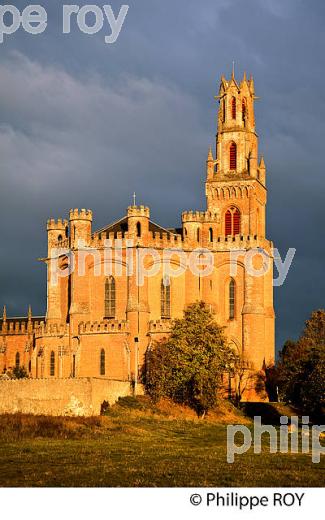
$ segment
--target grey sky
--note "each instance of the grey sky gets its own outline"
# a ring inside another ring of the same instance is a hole
[[[257,95],[261,98],[256,107],[257,129],[260,136],[260,151],[265,156],[269,194],[267,233],[283,255],[290,246],[298,250],[284,287],[275,289],[278,347],[286,338],[298,336],[311,310],[324,306],[325,289],[323,212],[325,185],[322,156],[324,146],[325,96],[324,92],[325,4],[322,0],[167,0],[129,0],[130,9],[116,45],[104,44],[104,31],[95,36],[87,36],[75,30],[71,35],[62,35],[61,13],[63,1],[43,1],[49,16],[48,28],[43,35],[31,36],[18,31],[0,46],[0,221],[1,237],[0,260],[0,305],[7,304],[9,315],[24,314],[30,302],[35,313],[44,313],[46,300],[45,268],[35,260],[46,252],[46,221],[48,217],[65,217],[70,207],[93,208],[96,227],[101,227],[123,214],[134,190],[138,193],[138,202],[150,205],[153,219],[165,226],[179,225],[182,209],[204,209],[204,170],[208,146],[214,143],[216,112],[215,95],[221,73],[229,76],[233,58],[236,62],[236,74],[240,79],[244,69],[254,75]],[[20,1],[14,4],[21,8],[32,2]],[[109,3],[78,1],[79,5]],[[121,2],[110,2],[117,13]]]

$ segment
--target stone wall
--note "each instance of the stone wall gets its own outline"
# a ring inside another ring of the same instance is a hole
[[[81,378],[77,379],[33,379],[0,381],[0,414],[9,413],[22,413],[38,415],[66,416],[86,416],[99,415],[103,401],[107,401],[110,405],[115,403],[119,397],[133,395],[133,390],[130,382],[110,380],[101,378]],[[139,385],[137,393],[143,393],[143,389]]]

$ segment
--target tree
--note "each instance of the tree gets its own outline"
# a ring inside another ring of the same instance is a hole
[[[203,415],[216,404],[218,392],[223,384],[223,375],[235,363],[237,358],[236,354],[229,346],[224,334],[224,329],[215,322],[213,315],[202,301],[191,305],[185,310],[183,319],[175,320],[169,337],[157,342],[149,352],[147,358],[146,389],[153,399],[157,400],[163,396],[171,398],[177,402],[189,405],[197,411],[198,415]]]
[[[29,378],[28,372],[27,371],[24,366],[16,366],[12,369],[10,368],[9,370],[4,373],[6,379],[24,379]]]
[[[325,310],[318,310],[313,312],[309,320],[306,321],[305,328],[301,336],[297,342],[287,341],[280,355],[280,360],[277,367],[277,380],[281,396],[286,400],[300,407],[304,410],[310,413],[318,413],[325,402]]]

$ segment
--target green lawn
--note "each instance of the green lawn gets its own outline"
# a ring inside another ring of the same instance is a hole
[[[86,420],[76,431],[73,424],[60,430],[56,438],[43,438],[30,436],[27,429],[21,429],[15,438],[2,428],[0,447],[0,486],[124,486],[185,486],[325,486],[325,456],[319,464],[312,464],[311,455],[269,454],[267,440],[261,455],[254,454],[252,450],[243,455],[236,456],[234,464],[228,464],[226,458],[226,425],[196,420],[172,419],[162,414],[152,414],[115,406],[106,417],[88,425]]]

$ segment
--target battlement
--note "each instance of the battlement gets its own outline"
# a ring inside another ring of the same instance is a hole
[[[56,230],[65,231],[65,230],[68,225],[68,220],[64,219],[56,219],[52,218],[47,220],[47,229],[48,231],[52,230]]]
[[[127,209],[127,216],[130,217],[143,217],[150,218],[150,208],[142,205],[139,206],[129,206]]]
[[[92,222],[93,216],[92,210],[88,209],[82,209],[80,210],[76,208],[77,209],[71,209],[69,213],[69,215],[70,221],[77,220],[85,220],[91,222]]]
[[[163,232],[149,232],[146,240],[138,239],[136,240],[129,238],[127,233],[123,234],[120,232],[117,233],[111,232],[106,235],[102,234],[100,235],[95,234],[89,246],[95,249],[102,249],[106,247],[122,249],[130,248],[140,246],[144,247],[161,249],[168,248],[185,249],[193,247],[193,243],[196,239],[183,239],[182,235]],[[223,236],[215,237],[213,241],[208,243],[203,246],[213,250],[227,250],[237,248],[239,249],[257,247],[262,247],[268,249],[273,247],[272,242],[256,235],[237,235],[233,236]],[[198,246],[201,245],[201,242],[197,242]]]
[[[40,325],[41,321],[36,321],[34,317],[30,322],[26,319],[13,319],[11,318],[7,320],[0,320],[0,333],[4,335],[25,335],[30,333],[34,333],[36,328]]]
[[[173,324],[173,320],[171,319],[168,319],[164,320],[153,320],[149,322],[149,333],[169,333]]]
[[[182,213],[182,221],[183,223],[188,222],[198,222],[200,223],[205,222],[209,222],[217,220],[217,212],[211,211],[186,211]]]
[[[129,325],[128,321],[122,320],[123,321],[116,320],[110,321],[112,320],[104,320],[100,322],[94,321],[96,322],[81,322],[79,325],[79,334],[86,334],[113,333],[129,333]]]
[[[68,325],[66,324],[48,324],[43,321],[35,326],[34,332],[37,337],[50,336],[63,336],[67,334],[68,334]]]
[[[212,249],[214,251],[244,250],[247,250],[256,248],[260,248],[268,252],[272,251],[273,246],[272,242],[264,238],[259,237],[256,235],[237,235],[233,236],[222,236],[218,237],[206,246],[208,249]]]
[[[149,247],[155,247],[160,248],[164,247],[173,248],[179,248],[183,246],[183,240],[182,235],[166,232],[155,232],[149,231],[145,240],[142,238],[136,238],[135,240],[133,235],[129,235],[128,232],[122,233],[123,232],[95,233],[89,245],[90,248],[101,249],[105,247],[117,248],[122,249],[134,247],[138,245]]]

